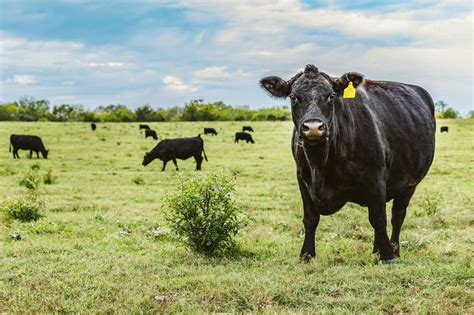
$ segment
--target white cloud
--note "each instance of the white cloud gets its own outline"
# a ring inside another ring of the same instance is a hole
[[[35,78],[31,75],[15,75],[13,78],[13,82],[18,84],[25,85],[32,84],[36,83],[36,82]]]
[[[110,62],[100,63],[92,62],[88,64],[89,67],[96,68],[121,68],[126,66],[126,64],[119,62]]]
[[[198,90],[198,87],[194,85],[190,84],[185,84],[179,77],[172,75],[168,75],[163,78],[162,81],[166,87],[166,88],[177,91],[182,92],[193,92]]]
[[[210,66],[197,71],[194,73],[196,77],[204,78],[208,78],[225,77],[229,75],[230,74],[226,71],[227,67],[228,66]]]

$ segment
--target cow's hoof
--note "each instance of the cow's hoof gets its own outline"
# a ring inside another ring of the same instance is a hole
[[[315,257],[315,256],[314,252],[313,254],[305,252],[305,253],[300,254],[300,260],[304,262],[308,262]]]
[[[393,264],[397,262],[397,258],[395,256],[394,258],[388,259],[380,259],[379,261],[379,265]]]

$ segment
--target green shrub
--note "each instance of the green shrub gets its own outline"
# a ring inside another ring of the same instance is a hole
[[[40,183],[40,179],[37,173],[35,172],[30,172],[23,178],[19,181],[19,185],[22,186],[23,186],[32,191],[37,190],[39,187]]]
[[[45,205],[43,201],[38,198],[37,195],[31,194],[24,197],[15,200],[9,199],[5,200],[0,206],[0,211],[2,211],[7,219],[12,220],[18,220],[24,222],[36,221],[44,216],[42,213],[44,209]]]
[[[213,175],[205,179],[197,177],[190,179],[181,179],[178,190],[176,193],[166,198],[164,204],[166,208],[165,218],[171,229],[185,245],[197,252],[210,256],[222,255],[229,250],[235,248],[236,243],[234,237],[244,224],[243,220],[239,217],[241,213],[241,209],[235,205],[232,196],[234,192],[234,184],[226,176],[217,176]]]
[[[32,164],[30,168],[32,169],[30,170],[36,171],[34,170],[39,170],[41,168],[41,164],[37,162],[37,163]]]
[[[56,182],[56,177],[52,174],[52,170],[50,168],[45,175],[44,173],[43,179],[43,183],[47,185],[50,185]]]

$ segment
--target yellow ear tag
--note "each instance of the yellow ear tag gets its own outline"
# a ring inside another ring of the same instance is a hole
[[[353,87],[353,83],[350,81],[348,85],[344,90],[343,94],[343,98],[355,98],[356,93],[356,89]]]

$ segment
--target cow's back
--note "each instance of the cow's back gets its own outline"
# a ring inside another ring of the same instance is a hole
[[[16,148],[16,149],[40,151],[45,149],[41,139],[40,137],[32,135],[11,135],[10,140],[12,146]]]

